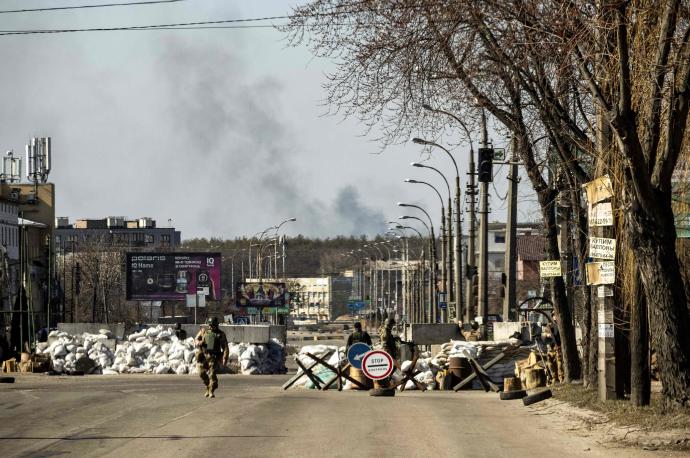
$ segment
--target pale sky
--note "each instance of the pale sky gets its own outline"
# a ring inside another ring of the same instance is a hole
[[[421,147],[410,142],[381,151],[374,134],[367,137],[357,120],[324,115],[322,81],[332,62],[314,59],[305,48],[287,48],[280,32],[272,28],[101,32],[34,35],[0,36],[0,53],[3,63],[0,84],[4,91],[0,106],[0,148],[24,155],[24,146],[32,136],[52,136],[53,168],[49,179],[56,184],[56,214],[70,219],[115,216],[151,216],[163,227],[170,218],[185,240],[196,236],[229,238],[252,235],[293,216],[299,221],[282,226],[284,234],[326,237],[382,233],[389,221],[404,213],[395,202],[415,202],[427,208],[434,217],[439,215],[438,197],[425,186],[402,183],[406,177],[432,182],[445,195],[445,184],[431,171],[412,168],[408,164],[420,158]],[[112,27],[288,15],[292,1],[188,0],[169,4],[10,14],[0,13],[0,30]],[[100,0],[2,0],[1,10],[106,3]],[[428,162],[455,178],[451,161],[438,154]],[[491,221],[505,219],[504,203],[493,199]],[[466,145],[454,150],[463,174],[466,168]],[[505,170],[496,177],[498,194],[505,195]],[[519,218],[524,221],[535,215],[524,203]],[[528,194],[528,183],[523,178],[520,194]],[[507,139],[493,138],[495,146],[505,146]]]

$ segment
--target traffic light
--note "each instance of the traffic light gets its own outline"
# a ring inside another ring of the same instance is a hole
[[[81,269],[79,263],[76,264],[75,273],[75,294],[80,294],[81,273]]]
[[[492,171],[493,153],[493,148],[479,148],[478,153],[478,182],[489,182],[493,181]]]

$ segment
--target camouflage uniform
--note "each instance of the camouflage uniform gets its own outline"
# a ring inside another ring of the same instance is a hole
[[[385,351],[397,362],[398,352],[396,342],[400,340],[399,337],[392,335],[392,327],[395,323],[393,319],[388,319],[383,326],[379,327],[379,335],[382,348]]]
[[[210,329],[204,329],[202,328],[197,336],[197,343],[198,347],[197,356],[197,362],[200,377],[207,388],[205,395],[207,397],[215,397],[214,392],[218,386],[217,372],[219,368],[219,362],[222,354],[222,362],[224,366],[227,362],[229,352],[227,338],[224,332],[218,329],[218,320],[215,318],[209,321]],[[215,333],[219,343],[216,351],[206,348],[205,341],[206,333]]]

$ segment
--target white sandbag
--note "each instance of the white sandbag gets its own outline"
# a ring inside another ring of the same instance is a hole
[[[171,368],[167,366],[162,364],[155,368],[154,372],[157,374],[166,374],[171,372]]]
[[[187,366],[184,364],[180,364],[175,371],[177,375],[183,375],[187,374],[188,370]]]
[[[58,345],[54,348],[53,353],[53,357],[61,357],[66,355],[67,353],[66,349],[64,345]]]
[[[102,371],[102,375],[118,375],[118,371],[111,369],[103,369]]]

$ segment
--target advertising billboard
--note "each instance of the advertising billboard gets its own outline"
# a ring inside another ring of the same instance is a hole
[[[211,300],[219,300],[221,296],[221,253],[162,253],[126,253],[126,292],[128,300],[166,300],[185,301],[188,294],[203,293]]]
[[[236,300],[236,306],[241,307],[252,307],[256,308],[273,307],[284,307],[288,302],[288,297],[286,289],[286,284],[281,282],[260,282],[238,282],[236,286],[235,296]]]

